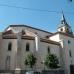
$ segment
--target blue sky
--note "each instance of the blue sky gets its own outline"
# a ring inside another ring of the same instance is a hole
[[[65,0],[0,0],[0,31],[2,31],[8,26],[12,24],[24,24],[37,28],[45,30],[50,32],[54,32],[57,31],[57,26],[59,25],[62,14],[61,13],[49,12],[35,11],[27,10],[19,8],[10,7],[4,6],[1,5],[4,4],[11,6],[17,6],[26,8],[39,9],[44,10],[55,11],[59,11],[59,12],[63,10],[65,16],[67,21],[70,25],[72,28],[74,33],[74,19],[73,21],[74,17],[74,14],[65,13],[68,12],[74,13],[74,0],[73,1],[71,4],[69,1]]]

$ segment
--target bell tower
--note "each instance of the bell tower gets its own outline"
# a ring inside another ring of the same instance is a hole
[[[73,35],[72,29],[71,28],[67,22],[66,21],[64,14],[62,13],[61,21],[58,27],[58,32],[61,32]]]

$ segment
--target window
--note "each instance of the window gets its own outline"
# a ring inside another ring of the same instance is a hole
[[[67,27],[67,31],[69,34],[69,29]]]
[[[71,50],[69,50],[69,56],[72,57]]]
[[[12,47],[12,44],[10,42],[8,45],[8,51],[11,51]]]
[[[63,31],[62,27],[61,30],[62,31]]]
[[[71,43],[69,39],[68,42],[69,45]]]
[[[26,51],[29,51],[30,50],[30,46],[28,42],[26,45]]]
[[[50,47],[48,45],[47,52],[50,53]]]

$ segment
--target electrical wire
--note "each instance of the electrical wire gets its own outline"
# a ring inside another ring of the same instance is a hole
[[[57,13],[62,13],[62,11],[56,11],[44,10],[40,9],[28,8],[18,6],[14,6],[5,4],[0,4],[0,6],[4,6],[9,7],[17,8],[25,10],[34,11],[44,12]],[[74,12],[63,12],[69,14],[74,14]]]

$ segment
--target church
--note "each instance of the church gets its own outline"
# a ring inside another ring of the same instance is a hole
[[[64,69],[66,74],[70,74],[70,70],[71,66],[74,66],[74,36],[72,30],[70,26],[67,22],[65,18],[64,14],[62,14],[62,17],[59,25],[57,29],[57,32],[54,33],[45,31],[40,29],[35,28],[30,26],[24,25],[10,25],[2,32],[0,32],[0,70],[13,70],[18,69],[22,70],[26,69],[26,66],[24,64],[24,60],[28,53],[31,52],[35,54],[37,58],[37,63],[36,61],[35,69],[43,69],[43,64],[40,63],[43,62],[46,55],[49,51],[50,49],[50,53],[54,54],[58,57],[59,61],[59,65],[61,66],[61,69]]]

